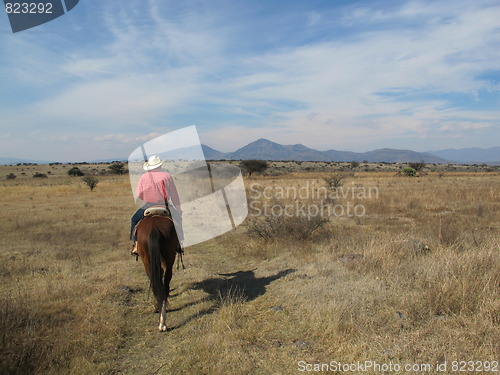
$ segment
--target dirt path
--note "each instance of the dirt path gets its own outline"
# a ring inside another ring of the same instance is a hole
[[[185,257],[186,270],[177,270],[175,265],[167,322],[168,333],[159,333],[157,329],[159,315],[153,312],[153,299],[148,287],[148,282],[141,262],[134,262],[130,267],[130,285],[121,287],[126,295],[124,305],[127,331],[124,336],[124,345],[119,351],[115,374],[151,374],[164,373],[166,366],[172,366],[171,361],[182,363],[182,357],[190,354],[190,341],[199,334],[203,334],[203,323],[212,314],[216,314],[218,307],[227,294],[237,287],[244,295],[246,300],[252,300],[264,294],[268,285],[272,282],[286,275],[288,271],[284,271],[268,277],[256,277],[254,272],[258,265],[254,261],[248,260],[242,263],[240,259],[232,259],[226,256],[217,248],[215,242],[209,245],[199,246],[187,250]]]

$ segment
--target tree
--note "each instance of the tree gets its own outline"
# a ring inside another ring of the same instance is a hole
[[[121,175],[125,173],[125,164],[121,162],[113,162],[109,167],[108,165],[108,169],[110,169],[112,173],[116,174]]]
[[[426,164],[423,159],[422,161],[418,162],[415,162],[409,163],[409,167],[414,169],[414,170],[418,172],[422,170],[426,165]]]
[[[261,160],[245,160],[240,163],[240,167],[245,171],[248,173],[248,177],[249,177],[255,172],[260,173],[264,171],[268,168],[269,165],[268,165],[267,161]]]
[[[67,174],[70,176],[84,176],[84,172],[83,172],[77,167],[75,166],[73,167],[67,171]]]
[[[84,176],[86,177],[82,177],[82,181],[90,188],[90,191],[93,191],[99,181],[95,176]]]

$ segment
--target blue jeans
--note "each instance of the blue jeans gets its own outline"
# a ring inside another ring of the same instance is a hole
[[[133,232],[135,227],[138,223],[144,216],[144,213],[146,209],[150,207],[159,204],[146,203],[146,204],[137,210],[134,214],[131,219],[131,225],[130,240],[132,240],[136,241],[137,239],[133,237]]]

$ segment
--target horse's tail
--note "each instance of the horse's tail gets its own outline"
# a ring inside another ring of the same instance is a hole
[[[167,292],[163,281],[161,263],[161,255],[160,251],[162,242],[163,240],[162,235],[159,229],[153,228],[149,236],[148,242],[149,254],[150,279],[153,292],[157,299],[158,304],[158,308],[161,309],[162,304],[167,298]]]

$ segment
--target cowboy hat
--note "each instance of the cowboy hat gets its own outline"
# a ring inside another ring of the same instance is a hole
[[[147,171],[152,170],[161,166],[163,162],[160,158],[160,157],[156,155],[153,155],[149,157],[148,161],[145,162],[143,166],[143,169]]]

